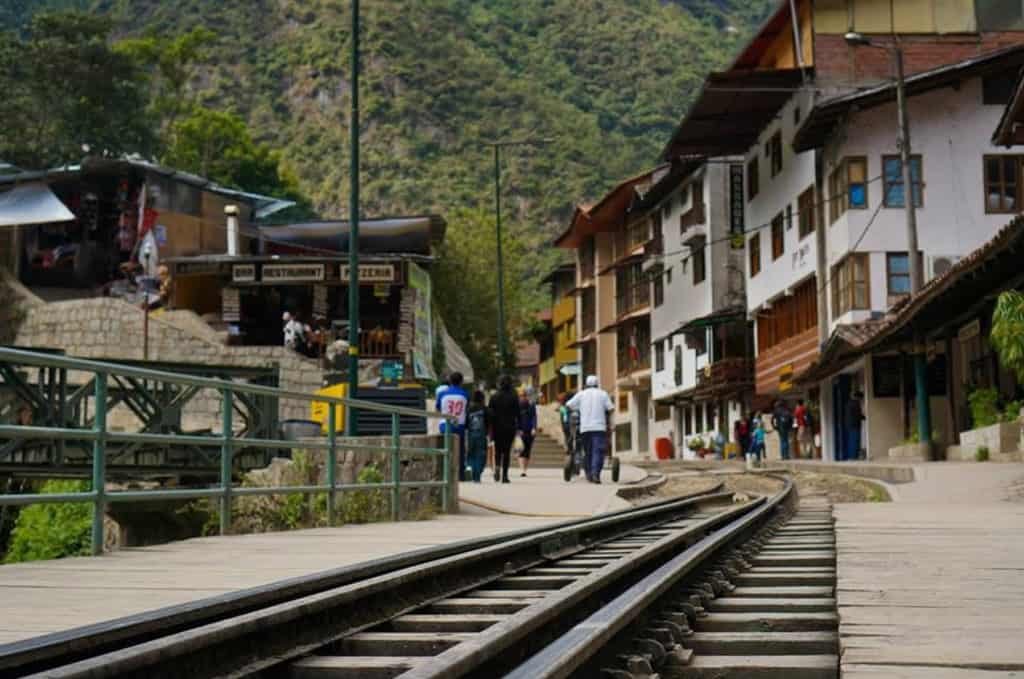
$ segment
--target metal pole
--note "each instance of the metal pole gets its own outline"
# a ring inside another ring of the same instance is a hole
[[[910,275],[911,295],[916,295],[923,285],[922,261],[918,256],[919,251],[913,178],[911,163],[911,139],[905,89],[905,79],[902,47],[897,41],[893,49],[896,73],[897,102],[899,123],[899,141],[902,170],[903,189],[908,245],[908,259]],[[932,427],[929,397],[927,389],[927,367],[922,338],[915,335],[913,353],[916,400],[918,415],[919,442],[928,446],[928,458],[932,457],[930,447]]]
[[[94,508],[91,531],[91,551],[94,556],[103,554],[104,545],[105,487],[105,448],[107,425],[107,374],[101,372],[96,374],[94,387],[95,409],[94,427],[97,437],[93,442],[92,489],[94,497]]]
[[[143,334],[144,343],[143,344],[143,360],[148,360],[148,343],[149,321],[149,316],[150,312],[147,296],[147,300],[143,304],[144,313]]]
[[[398,521],[400,517],[400,471],[399,467],[400,461],[399,455],[400,447],[400,417],[398,413],[392,413],[391,420],[392,433],[391,434],[391,472],[392,480],[391,517],[392,521]]]
[[[219,531],[222,536],[230,533],[231,519],[232,462],[232,439],[233,427],[232,423],[233,395],[229,388],[223,388],[222,393],[222,436],[221,459],[221,490],[219,520]]]
[[[348,282],[349,326],[348,396],[353,399],[357,397],[359,378],[359,354],[360,340],[359,317],[359,230],[360,207],[359,148],[360,143],[359,124],[359,63],[360,57],[359,40],[360,36],[359,23],[359,0],[352,0],[351,48],[351,113],[350,130],[351,144],[350,159],[350,223],[348,244],[349,252],[349,278]],[[350,405],[346,409],[347,417],[346,436],[358,436],[357,414],[356,409]]]
[[[449,511],[450,471],[451,439],[451,427],[449,422],[449,426],[444,427],[443,438],[443,445],[444,451],[442,469],[442,478],[443,482],[442,489],[442,513],[446,513]]]
[[[328,403],[328,443],[327,466],[327,483],[329,487],[327,499],[327,518],[329,527],[335,524],[336,505],[336,472],[337,460],[336,437],[336,416],[337,406],[332,403]]]
[[[498,319],[498,343],[500,366],[502,371],[506,370],[507,364],[506,331],[504,293],[502,239],[501,208],[500,165],[500,145],[495,143],[494,150],[495,189],[496,213],[497,259]]]

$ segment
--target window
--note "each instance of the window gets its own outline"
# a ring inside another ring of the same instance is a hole
[[[866,209],[868,204],[867,195],[867,159],[862,157],[851,157],[843,159],[829,177],[830,210],[829,208],[830,223],[834,222],[848,209]]]
[[[801,240],[815,230],[815,192],[812,185],[802,193],[798,198],[798,221],[799,225],[798,234]]]
[[[683,410],[683,425],[684,435],[689,436],[693,432],[692,409],[687,405]]]
[[[784,254],[785,250],[784,216],[781,211],[771,222],[772,244],[772,257],[773,261],[778,259]]]
[[[661,371],[665,369],[665,352],[664,341],[659,341],[654,344],[655,360],[655,371]]]
[[[693,273],[693,285],[701,284],[706,278],[706,265],[705,246],[703,242],[691,248],[692,269]]]
[[[694,417],[695,433],[701,433],[703,430],[703,406],[700,404],[696,404],[694,411]]]
[[[624,393],[618,394],[618,413],[627,413],[629,409],[629,405],[628,394]]]
[[[770,164],[771,176],[774,177],[781,173],[783,166],[783,157],[781,131],[774,134],[769,141],[768,145],[770,156]]]
[[[902,160],[899,156],[883,156],[884,206],[890,208],[904,208],[904,194]],[[913,198],[915,207],[921,207],[923,203],[923,184],[921,174],[921,156],[911,156],[911,179],[913,186]]]
[[[792,229],[793,225],[793,215],[792,204],[787,204],[785,212],[785,229],[788,231]]]
[[[979,31],[1011,31],[1024,29],[1024,4],[1017,0],[976,0],[977,22]]]
[[[1020,186],[1019,177],[1021,165],[1021,156],[1002,155],[1004,156],[984,156],[984,167],[985,210],[989,213],[1015,213],[1019,210]]]
[[[851,310],[865,310],[869,308],[868,266],[868,253],[855,253],[849,255],[833,268],[832,281],[832,289],[833,313],[837,317]]]
[[[626,423],[615,426],[615,451],[627,451],[631,449],[632,445],[632,432],[631,423]]]
[[[715,429],[715,409],[713,403],[709,403],[705,406],[706,426],[706,430],[711,431]]]
[[[666,270],[665,275],[665,282],[667,285],[671,285],[672,281],[672,268],[670,267]]]
[[[772,309],[761,312],[757,317],[757,334],[758,350],[763,351],[794,337],[817,327],[817,289],[816,278],[811,278],[797,286],[792,295],[784,297],[772,303]]]
[[[653,302],[655,307],[658,307],[662,305],[664,301],[664,287],[663,272],[659,270],[655,270],[653,277]]]
[[[752,278],[760,272],[761,268],[760,241],[760,233],[758,230],[748,242],[749,264],[750,277]]]
[[[753,200],[759,192],[759,162],[756,156],[747,163],[747,186],[748,200]]]
[[[887,285],[888,295],[892,296],[909,294],[911,290],[911,282],[909,266],[909,258],[907,253],[887,253]]]

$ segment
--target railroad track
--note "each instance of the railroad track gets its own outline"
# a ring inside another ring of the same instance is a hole
[[[335,573],[223,601],[193,605],[182,620],[167,611],[113,626],[118,634],[98,640],[104,629],[72,631],[63,645],[57,637],[19,648],[0,647],[0,676],[90,677],[210,677],[233,676],[309,678],[445,677],[654,677],[837,677],[834,600],[834,547],[828,507],[805,507],[792,518],[795,496],[789,482],[777,496],[749,498],[718,491],[653,504],[599,517],[423,553],[356,573]]]

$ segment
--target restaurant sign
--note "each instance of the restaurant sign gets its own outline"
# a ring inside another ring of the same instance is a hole
[[[232,278],[234,282],[254,282],[256,279],[256,265],[252,264],[242,264],[240,265],[234,265],[232,269]]]
[[[325,264],[267,264],[262,266],[262,282],[269,283],[314,282],[325,281]]]
[[[377,264],[367,264],[358,266],[358,279],[360,284],[369,283],[390,283],[395,282],[395,266],[388,264],[383,265]],[[349,280],[350,268],[348,265],[340,265],[340,278],[343,284]]]

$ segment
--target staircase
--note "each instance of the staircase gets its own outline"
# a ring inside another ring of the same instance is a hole
[[[542,432],[538,432],[533,444],[531,456],[531,467],[548,468],[562,468],[565,464],[567,459],[565,454],[565,450],[560,439],[556,439]]]

